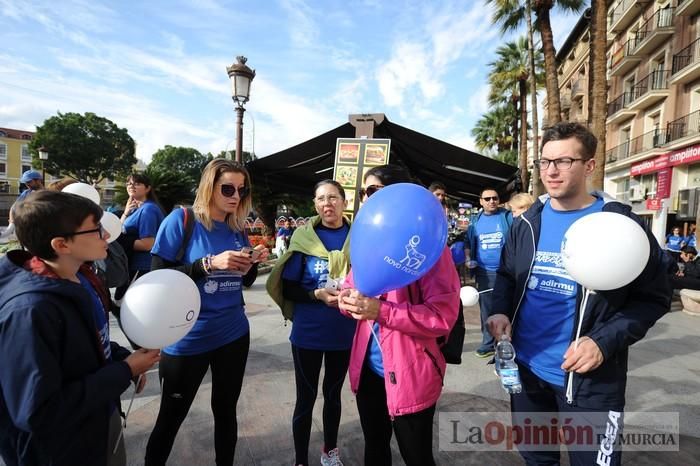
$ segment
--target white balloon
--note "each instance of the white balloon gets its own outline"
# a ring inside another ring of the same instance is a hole
[[[73,183],[63,188],[63,192],[71,193],[89,199],[98,205],[100,205],[100,196],[97,190],[92,186],[88,184],[84,183]]]
[[[477,289],[470,286],[466,286],[461,288],[460,292],[460,296],[463,306],[471,306],[476,305],[479,301],[479,293]]]
[[[621,214],[610,212],[598,212],[581,218],[572,224],[565,234],[561,246],[561,255],[565,269],[575,281],[591,290],[611,290],[625,286],[638,277],[648,262],[650,250],[648,238],[643,228],[632,219]]]
[[[129,288],[124,296],[121,306],[121,322],[124,333],[135,343],[145,348],[154,349],[162,348],[177,342],[191,330],[199,315],[201,300],[198,288],[189,276],[181,272],[170,269],[160,269],[148,273],[135,281]]]
[[[114,241],[119,237],[122,232],[122,225],[120,219],[114,214],[110,212],[105,211],[100,221],[103,227],[109,234],[109,238],[106,242],[110,243]]]

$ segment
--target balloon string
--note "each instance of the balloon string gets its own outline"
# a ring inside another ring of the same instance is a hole
[[[114,455],[119,447],[119,443],[123,436],[127,424],[127,420],[134,401],[135,396],[142,379],[143,375],[144,374],[140,374],[137,379],[130,401],[123,420],[122,428],[116,441],[114,449],[112,454]]]
[[[484,291],[479,291],[479,294],[493,291],[494,290],[492,287],[491,289],[483,290]]]
[[[376,342],[382,356],[382,361],[384,360],[383,356],[383,352],[381,347],[379,339],[374,330],[373,325],[368,319],[367,321],[366,321],[369,326],[371,332]]]
[[[583,288],[584,292],[584,296],[579,310],[580,312],[578,325],[577,329],[576,336],[574,343],[574,352],[578,347],[581,331],[582,323],[587,305],[588,299],[592,291],[584,287]],[[567,401],[572,404],[573,400],[573,376],[574,372],[572,370],[568,375],[568,380],[566,394]]]

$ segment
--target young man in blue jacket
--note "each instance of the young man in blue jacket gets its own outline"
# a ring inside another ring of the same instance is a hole
[[[126,464],[123,445],[113,454],[120,429],[119,396],[135,378],[151,368],[159,359],[159,350],[142,350],[132,353],[110,340],[107,314],[109,295],[87,262],[106,258],[108,236],[100,223],[102,210],[91,201],[72,194],[49,191],[39,191],[15,206],[16,233],[25,250],[11,251],[0,260],[0,352],[3,361],[0,365],[0,455],[8,466],[50,465],[55,466],[93,465],[97,466]]]
[[[514,424],[528,424],[527,418],[536,412],[551,413],[531,423],[542,422],[551,428],[558,415],[561,427],[567,417],[593,427],[594,435],[589,445],[581,438],[568,446],[570,463],[574,465],[619,465],[622,457],[618,441],[622,429],[628,354],[628,347],[640,339],[670,307],[671,289],[667,273],[668,263],[656,240],[629,206],[618,202],[601,193],[587,191],[586,182],[595,169],[594,157],[597,141],[587,128],[576,123],[561,122],[545,131],[539,167],[542,181],[547,191],[529,210],[516,219],[511,229],[503,251],[493,294],[493,308],[487,322],[492,335],[498,340],[504,334],[512,337],[523,387],[521,393],[510,395]],[[560,251],[563,235],[572,223],[581,217],[600,211],[614,212],[630,217],[645,229],[650,247],[650,257],[645,269],[633,282],[620,289],[596,292],[589,297],[586,307],[582,309],[582,287],[573,280],[563,267]],[[554,444],[548,452],[522,443],[518,449],[528,465],[559,464],[559,446]],[[580,330],[578,345],[574,342],[579,324]],[[584,313],[580,325],[580,312]]]

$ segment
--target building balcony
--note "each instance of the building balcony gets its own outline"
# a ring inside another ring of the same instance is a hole
[[[617,33],[626,29],[634,20],[638,18],[641,12],[641,4],[636,0],[621,0],[613,10],[608,13],[608,31]]]
[[[669,95],[668,84],[668,77],[671,75],[669,70],[660,69],[651,73],[634,84],[632,92],[632,100],[629,105],[629,110],[638,110],[645,109],[658,102],[665,99]]]
[[[683,116],[675,120],[668,122],[666,131],[668,135],[668,143],[675,143],[673,142],[700,134],[700,110],[699,110]]]
[[[624,92],[612,101],[608,103],[608,111],[607,124],[619,123],[636,115],[636,110],[630,110],[629,105],[633,98],[633,92]]]
[[[671,84],[684,84],[694,81],[700,77],[700,39],[696,39],[683,49],[677,53],[673,55],[672,66],[670,81]]]
[[[678,16],[692,16],[700,12],[700,0],[678,0],[678,1],[675,13]]]
[[[587,92],[587,83],[584,78],[580,78],[572,85],[571,94],[571,99],[576,100],[582,99]]]
[[[660,9],[644,22],[636,33],[636,46],[633,52],[635,56],[645,55],[656,49],[673,36],[674,32],[674,28],[673,24],[675,7]]]
[[[655,129],[635,138],[626,141],[606,151],[606,163],[612,163],[619,162],[651,150],[659,149],[668,144],[668,136],[667,132],[663,130]]]
[[[571,95],[570,91],[566,90],[560,93],[560,107],[562,111],[567,110],[571,108],[571,99],[570,95]]]
[[[641,55],[637,55],[635,51],[637,44],[637,38],[631,38],[615,51],[611,56],[609,66],[610,76],[621,76],[626,74],[640,63],[642,58]]]

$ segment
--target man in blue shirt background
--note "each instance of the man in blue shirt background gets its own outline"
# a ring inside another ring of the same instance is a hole
[[[481,193],[480,200],[483,210],[470,225],[467,231],[467,249],[466,254],[469,268],[475,269],[476,288],[480,291],[486,291],[480,294],[480,306],[482,337],[482,343],[476,351],[476,356],[484,358],[494,355],[494,340],[485,324],[490,313],[492,300],[492,292],[485,290],[491,290],[495,284],[496,272],[499,266],[501,251],[505,243],[506,236],[512,222],[512,215],[510,211],[499,207],[499,196],[496,190],[492,188],[484,188]]]
[[[31,193],[44,188],[43,182],[43,178],[40,172],[31,169],[26,171],[21,175],[20,182],[28,188],[21,192],[14,204],[11,206],[9,214],[9,223],[7,228],[0,235],[0,243],[8,242],[10,239],[9,237],[14,234],[13,210],[16,203],[22,200]]]

